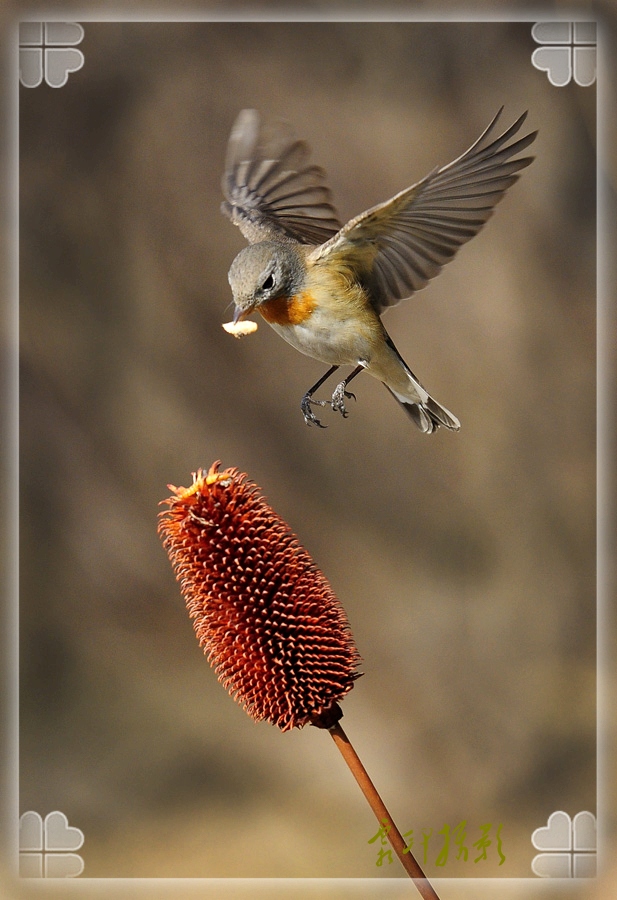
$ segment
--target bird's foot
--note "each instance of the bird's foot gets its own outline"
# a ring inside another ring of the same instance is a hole
[[[314,424],[321,428],[328,427],[323,425],[319,419],[315,415],[311,409],[311,405],[324,406],[328,405],[328,401],[322,400],[314,400],[310,392],[307,392],[302,399],[301,404],[301,408],[306,424],[310,426],[310,425]]]
[[[345,399],[351,398],[356,399],[355,394],[346,391],[346,382],[343,381],[337,385],[332,395],[331,404],[333,411],[338,412],[345,418],[349,415],[345,405]]]

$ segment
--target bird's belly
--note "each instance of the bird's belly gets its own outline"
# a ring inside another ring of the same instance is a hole
[[[316,310],[306,322],[296,325],[282,325],[275,323],[270,323],[274,330],[290,344],[304,354],[330,365],[356,365],[361,360],[370,360],[370,339],[357,324],[343,321],[333,321],[328,317],[323,317]]]

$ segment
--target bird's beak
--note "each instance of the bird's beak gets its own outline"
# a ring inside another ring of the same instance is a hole
[[[247,309],[243,309],[237,306],[236,307],[234,313],[233,320],[234,324],[235,324],[244,319],[248,315],[249,315],[252,310],[252,308]]]

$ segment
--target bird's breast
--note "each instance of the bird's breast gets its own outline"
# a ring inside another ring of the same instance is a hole
[[[338,272],[319,271],[314,267],[311,286],[290,298],[280,298],[262,303],[257,307],[265,319],[277,333],[300,352],[331,365],[356,365],[360,359],[370,360],[374,345],[382,338],[382,326],[377,316],[365,297],[361,287],[338,276]]]
[[[271,325],[290,326],[300,325],[310,317],[316,305],[316,301],[311,291],[304,291],[290,297],[280,296],[259,304],[258,309],[264,319]]]

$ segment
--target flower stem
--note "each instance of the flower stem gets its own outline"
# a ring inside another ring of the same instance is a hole
[[[386,822],[387,836],[389,841],[406,871],[413,880],[420,894],[424,900],[440,900],[437,894],[418,863],[406,845],[404,839],[395,825],[377,790],[342,727],[337,722],[328,728],[334,741],[359,785],[380,824]]]

